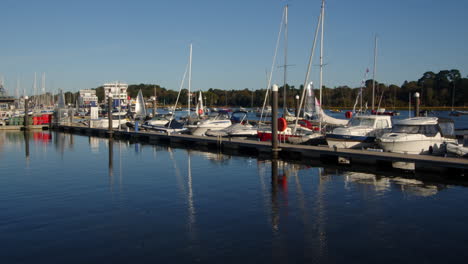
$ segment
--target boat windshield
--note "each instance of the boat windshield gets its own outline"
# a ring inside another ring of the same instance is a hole
[[[422,134],[428,136],[435,136],[438,132],[438,130],[437,125],[396,125],[392,128],[392,132],[395,133],[417,134]]]
[[[352,119],[351,119],[348,125],[349,126],[360,126],[373,127],[374,125],[375,119],[369,118],[354,118]]]

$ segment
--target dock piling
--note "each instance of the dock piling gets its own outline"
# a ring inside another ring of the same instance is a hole
[[[108,129],[109,137],[112,137],[112,127],[113,123],[112,116],[112,94],[109,94],[108,99]]]
[[[415,99],[415,112],[414,116],[417,117],[419,117],[420,113],[419,114],[420,110],[419,112],[420,99],[420,95],[417,91],[414,95]]]
[[[278,157],[278,153],[280,149],[278,147],[278,95],[278,85],[274,84],[272,87],[272,151],[273,157]]]
[[[24,99],[25,100],[24,105],[25,109],[24,122],[24,129],[27,130],[29,129],[29,114],[28,116],[29,108],[29,100],[28,96],[25,96]]]

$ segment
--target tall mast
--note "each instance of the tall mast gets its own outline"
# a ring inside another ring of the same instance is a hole
[[[191,90],[191,80],[192,62],[192,42],[190,45],[189,62],[189,68],[188,79],[189,77],[188,84],[188,115],[190,118],[190,108]]]
[[[287,59],[288,39],[288,5],[286,5],[284,10],[285,14],[285,18],[284,22],[285,27],[284,40],[284,76],[283,95],[283,115],[285,115],[287,110],[287,91],[286,87],[287,79]]]
[[[377,49],[377,36],[375,36],[374,51],[374,59],[373,74],[372,91],[372,110],[374,110],[374,106],[375,92],[375,81],[376,67],[377,57],[376,59]]]
[[[34,76],[33,91],[34,101],[36,107],[37,104],[37,76],[35,71]]]
[[[19,75],[17,75],[16,87],[15,92],[15,97],[18,98],[19,98],[20,81]]]
[[[320,64],[319,83],[320,90],[319,95],[319,102],[321,108],[322,106],[322,96],[323,76],[323,51],[324,27],[324,14],[325,4],[325,0],[322,0],[321,15],[321,30],[320,49]],[[320,113],[319,122],[319,127],[321,130],[321,125],[322,117]],[[321,112],[322,111],[318,112],[321,113]]]

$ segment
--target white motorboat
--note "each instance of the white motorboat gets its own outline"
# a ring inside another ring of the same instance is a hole
[[[458,143],[454,135],[454,125],[453,120],[449,119],[434,117],[415,117],[401,120],[393,126],[392,131],[383,135],[378,140],[378,142],[385,152],[391,152],[409,154],[425,154],[440,153],[444,149],[440,147],[445,143]]]
[[[375,143],[375,139],[387,132],[390,132],[392,125],[391,116],[371,115],[357,115],[350,120],[347,126],[336,128],[330,133],[326,135],[326,140],[329,147],[346,148],[361,148],[372,147]]]
[[[248,123],[247,116],[247,111],[234,111],[231,117],[231,121],[233,124],[223,129],[219,130],[209,130],[204,133],[208,136],[225,137],[257,137],[257,128]]]
[[[171,119],[172,115],[168,114],[156,114],[153,118],[144,122],[145,125],[162,126],[163,126],[168,123]]]
[[[219,130],[223,129],[232,125],[232,123],[230,119],[229,113],[225,111],[219,111],[216,116],[212,116],[207,119],[199,121],[195,124],[186,126],[190,131],[192,135],[195,135],[200,136],[205,135],[205,132],[209,130],[216,131],[214,130]]]
[[[178,133],[183,133],[187,131],[187,128],[183,126],[185,125],[175,120],[171,120],[173,121],[169,121],[164,125],[151,125],[146,123],[142,125],[143,128],[151,130],[165,133],[169,134]]]

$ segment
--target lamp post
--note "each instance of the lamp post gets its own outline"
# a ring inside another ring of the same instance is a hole
[[[414,95],[415,99],[415,112],[414,116],[417,117],[419,116],[419,111],[420,99],[420,95],[417,91]]]

